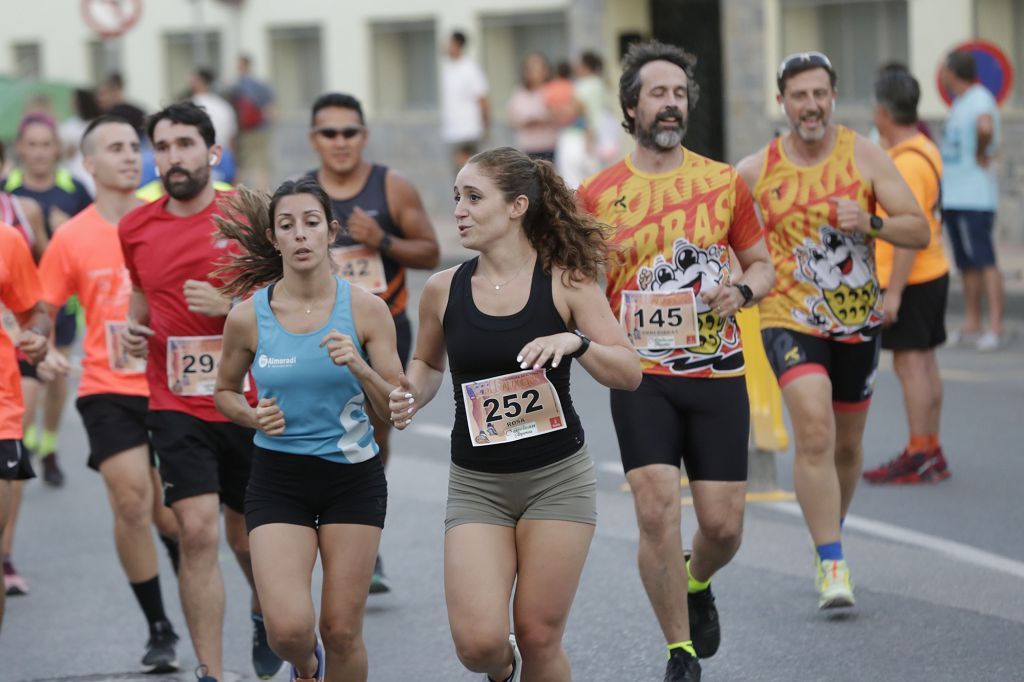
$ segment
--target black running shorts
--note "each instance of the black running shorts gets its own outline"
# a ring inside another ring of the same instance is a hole
[[[0,480],[10,481],[27,480],[35,477],[31,464],[29,455],[22,445],[20,440],[9,439],[0,441]]]
[[[949,288],[949,275],[945,274],[940,277],[926,282],[906,286],[903,292],[896,322],[890,327],[883,329],[881,343],[885,350],[930,350],[942,345],[946,340],[946,331],[944,322]]]
[[[822,374],[830,379],[832,386],[832,397],[834,408],[843,411],[859,411],[868,409],[874,388],[880,349],[879,337],[875,336],[871,340],[851,343],[805,334],[782,328],[769,328],[761,330],[767,357],[782,389],[795,379],[808,374]]]
[[[95,394],[77,398],[76,405],[86,430],[90,447],[88,466],[93,469],[99,471],[100,465],[110,457],[149,442],[146,420],[148,412],[148,398],[143,396],[133,396],[113,394]]]
[[[387,509],[387,482],[380,456],[356,464],[343,464],[315,456],[280,452],[256,447],[245,500],[246,525],[249,532],[261,525],[272,523],[284,523],[315,528],[328,524],[348,524],[369,525],[383,528]]]
[[[704,379],[645,374],[639,388],[634,392],[611,389],[611,411],[618,439],[623,466],[626,472],[638,467],[653,464],[684,465],[689,480],[746,481],[748,469],[749,405],[744,377]]]
[[[159,457],[159,467],[164,486],[165,505],[171,506],[174,502],[199,495],[213,493],[218,494],[225,505],[241,514],[244,510],[244,500],[252,458],[254,430],[226,422],[207,422],[182,412],[164,410],[150,412],[146,423],[150,430],[151,442]]]

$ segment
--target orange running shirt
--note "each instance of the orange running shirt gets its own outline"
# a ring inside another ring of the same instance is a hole
[[[79,396],[106,394],[149,396],[148,386],[144,372],[129,373],[112,370],[107,347],[107,322],[123,322],[127,319],[132,286],[121,249],[117,226],[107,221],[98,211],[94,203],[63,224],[54,235],[40,263],[39,270],[43,288],[43,301],[55,307],[61,307],[70,296],[77,294],[85,310],[87,326],[84,342],[83,370],[79,388]]]
[[[942,240],[940,180],[942,171],[942,162],[940,150],[924,134],[919,134],[887,150],[900,173],[912,191],[928,221],[931,237],[928,247],[916,252],[914,263],[906,284],[919,284],[936,279],[950,271]],[[879,282],[883,289],[888,287],[892,269],[894,246],[882,240],[876,240],[876,262]],[[886,213],[879,206],[877,214],[884,217]]]
[[[699,293],[729,280],[729,246],[738,252],[752,247],[763,237],[750,192],[733,167],[685,150],[683,163],[676,170],[661,174],[640,173],[628,158],[583,182],[577,193],[582,206],[601,221],[615,228],[610,240],[607,295],[615,316],[619,315],[623,290],[672,291],[691,287],[696,295],[700,346],[665,350],[640,350],[645,374],[707,378],[743,375],[744,363],[738,326],[733,318],[721,319],[702,302]]]
[[[0,309],[0,315],[8,315],[10,311],[21,313],[33,308],[41,296],[41,287],[31,253],[21,232],[8,224],[0,223]],[[22,438],[22,416],[24,411],[19,373],[14,340],[9,336],[6,321],[0,329],[0,440],[14,440]]]
[[[865,341],[880,326],[882,319],[879,286],[875,270],[873,239],[865,235],[844,233],[833,226],[836,213],[833,198],[855,199],[867,212],[874,212],[875,198],[871,188],[858,171],[854,154],[856,132],[839,125],[834,148],[826,160],[814,166],[797,166],[786,156],[780,136],[767,147],[759,179],[754,189],[754,198],[760,207],[777,279],[773,290],[760,304],[761,327],[790,329],[802,333],[849,342]]]

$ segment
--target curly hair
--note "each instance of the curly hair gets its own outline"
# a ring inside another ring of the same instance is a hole
[[[214,215],[219,237],[237,242],[242,248],[240,252],[230,254],[213,274],[226,282],[219,289],[230,297],[244,297],[261,287],[277,281],[283,276],[282,256],[268,235],[273,232],[273,221],[277,205],[283,197],[300,194],[310,194],[322,205],[328,226],[333,220],[330,199],[314,177],[304,177],[297,180],[284,181],[277,189],[272,197],[264,192],[241,186],[218,204],[224,216]]]
[[[606,239],[609,228],[578,208],[574,194],[565,184],[550,162],[532,159],[522,152],[511,147],[501,147],[479,153],[470,159],[469,163],[476,164],[496,185],[508,203],[521,195],[528,199],[529,204],[522,222],[527,239],[537,252],[544,270],[549,273],[554,265],[565,269],[568,284],[589,280],[599,281],[606,261],[608,249]]]
[[[693,111],[699,99],[700,88],[695,79],[696,56],[678,47],[653,40],[631,45],[622,62],[623,69],[619,83],[619,98],[624,119],[622,126],[631,135],[635,134],[635,119],[628,113],[628,109],[635,109],[638,105],[642,86],[640,71],[645,64],[655,61],[667,61],[679,67],[685,72],[687,79],[687,89],[688,113]]]

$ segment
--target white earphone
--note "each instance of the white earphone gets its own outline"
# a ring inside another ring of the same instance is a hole
[[[211,166],[215,166],[218,160],[218,158],[215,154],[210,157],[209,165]]]
[[[781,114],[785,117],[787,116],[785,108],[784,103],[780,102],[779,107]]]

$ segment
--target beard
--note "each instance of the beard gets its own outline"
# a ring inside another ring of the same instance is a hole
[[[636,131],[637,143],[641,146],[659,151],[671,151],[681,146],[687,131],[687,118],[679,108],[672,107],[658,113],[649,126],[642,125],[637,120]],[[661,121],[675,118],[679,126],[675,128],[663,128],[659,125]]]
[[[161,181],[167,194],[179,201],[188,201],[197,197],[209,183],[210,175],[210,168],[203,166],[191,172],[179,166],[173,166],[166,174],[161,176]],[[175,174],[181,174],[185,176],[178,175],[176,179],[171,180],[171,176]]]
[[[803,120],[802,118],[795,121],[790,120],[790,126],[795,134],[804,142],[818,142],[824,139],[827,134],[830,121],[830,116],[824,111],[818,113],[819,125],[817,130],[812,132],[807,130],[802,126]]]

